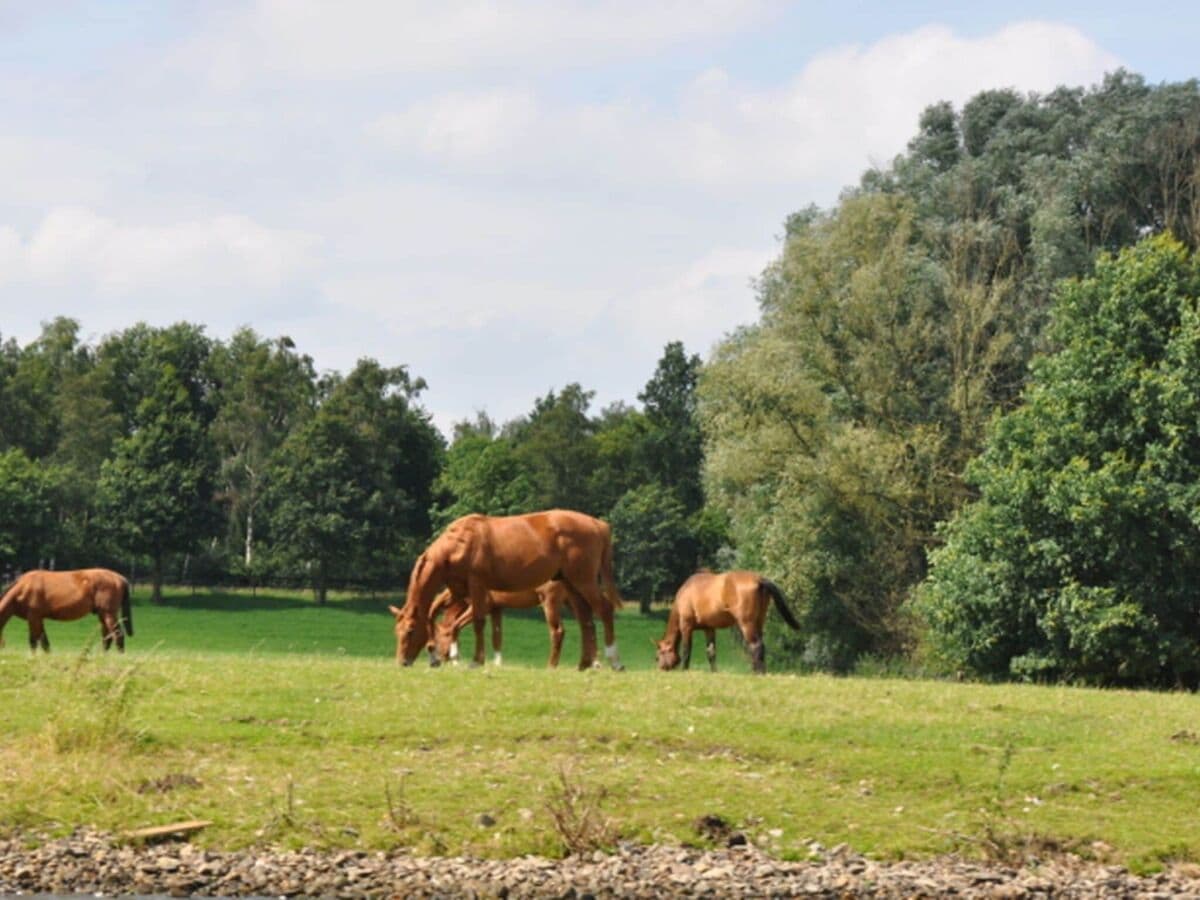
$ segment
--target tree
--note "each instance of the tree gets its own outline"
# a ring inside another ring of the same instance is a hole
[[[234,334],[229,344],[214,347],[213,364],[217,386],[215,397],[216,414],[210,430],[221,458],[220,469],[221,494],[230,512],[230,526],[240,537],[242,565],[247,572],[253,572],[256,518],[265,488],[267,471],[272,455],[289,433],[311,416],[316,400],[316,381],[311,357],[296,353],[293,342],[287,337],[267,342],[249,329],[242,329]]]
[[[689,552],[692,536],[685,509],[672,491],[654,481],[627,491],[613,508],[608,519],[613,530],[615,575],[624,594],[638,597],[642,613],[649,612],[651,603],[661,598],[666,591],[675,589],[694,569]]]
[[[591,440],[595,432],[595,423],[587,414],[594,392],[583,390],[579,384],[573,382],[558,392],[552,390],[535,401],[533,412],[526,418],[509,424],[503,433],[512,440],[521,465],[532,473],[535,509],[566,508],[601,515],[589,493],[589,480],[595,468],[595,448]]]
[[[768,270],[761,283],[762,324],[736,333],[719,347],[700,379],[701,417],[707,441],[707,484],[713,504],[727,511],[742,565],[768,572],[798,598],[806,631],[799,638],[783,631],[774,639],[784,652],[824,667],[845,669],[864,653],[896,653],[911,640],[901,609],[909,590],[924,575],[924,552],[936,521],[954,507],[961,493],[958,475],[963,439],[952,440],[960,416],[951,400],[960,379],[957,317],[948,313],[947,281],[923,251],[912,205],[899,196],[868,195],[846,199],[837,211],[795,225],[780,261]],[[992,340],[1002,340],[1002,329],[991,328]]]
[[[186,389],[178,382],[174,370],[166,368],[157,390],[139,405],[138,430],[117,442],[114,456],[103,464],[99,481],[100,504],[105,516],[99,525],[112,528],[121,546],[133,553],[150,557],[153,583],[152,602],[160,602],[167,554],[188,552],[196,548],[201,539],[212,536],[219,520],[214,500],[215,457],[205,431],[189,403]]]
[[[703,490],[701,481],[702,437],[696,413],[696,389],[702,362],[697,355],[687,356],[681,342],[667,343],[653,376],[638,397],[643,402],[648,425],[645,455],[654,477],[675,492],[689,514],[703,506]]]
[[[270,514],[274,558],[292,569],[304,570],[320,604],[325,604],[330,584],[336,579],[346,579],[352,572],[368,530],[367,505],[369,499],[360,462],[364,455],[358,439],[345,419],[320,410],[312,419],[290,434],[274,455],[265,501]]]
[[[52,476],[41,466],[34,462],[21,450],[13,448],[0,453],[0,570],[7,572],[39,567],[47,563],[44,551],[54,532]]]
[[[159,602],[168,554],[191,554],[202,539],[214,536],[220,520],[215,502],[216,455],[207,430],[212,418],[211,398],[212,384],[208,366],[211,345],[198,326],[180,324],[156,330],[142,325],[109,339],[101,348],[102,363],[130,365],[128,381],[114,386],[128,418],[127,433],[116,441],[112,457],[102,464],[98,488],[98,504],[104,517],[96,526],[109,529],[126,552],[150,557],[154,602]],[[133,406],[133,388],[143,392]]]
[[[1058,297],[1050,337],[1059,350],[1037,361],[1023,405],[996,421],[985,452],[968,470],[978,494],[943,531],[945,545],[932,553],[932,569],[916,605],[928,624],[931,644],[948,661],[983,676],[1073,680],[1106,685],[1200,686],[1200,435],[1200,262],[1177,241],[1162,235],[1100,262],[1092,278],[1064,285]]]
[[[409,561],[415,558],[429,537],[433,485],[443,465],[444,441],[417,400],[426,385],[422,378],[412,378],[404,366],[384,367],[372,359],[362,359],[344,379],[338,379],[322,406],[322,414],[339,418],[354,437],[354,443],[346,445],[358,455],[353,460],[362,473],[367,531],[357,560],[361,578],[371,584],[394,584],[407,574]]]
[[[434,485],[434,492],[439,498],[431,514],[434,530],[440,530],[457,518],[473,513],[489,515],[515,515],[535,510],[538,503],[533,474],[518,456],[510,438],[457,428],[458,434],[447,453],[445,466]]]

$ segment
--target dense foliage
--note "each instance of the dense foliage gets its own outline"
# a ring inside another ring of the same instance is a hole
[[[1149,240],[1099,263],[1094,277],[1065,285],[1056,304],[1051,336],[1061,349],[1037,362],[1023,405],[996,421],[986,452],[968,468],[969,478],[980,494],[945,529],[946,545],[932,554],[932,571],[917,604],[929,621],[931,641],[955,664],[982,675],[1077,680],[1106,684],[1200,685],[1200,416],[1200,261],[1166,236]]]
[[[199,326],[183,323],[161,329],[139,324],[106,337],[95,347],[80,343],[76,322],[60,318],[45,325],[41,337],[24,348],[9,340],[0,349],[0,409],[6,411],[0,447],[0,565],[10,572],[40,566],[60,568],[107,564],[133,575],[150,575],[156,599],[164,579],[300,583],[312,585],[322,600],[329,585],[394,585],[402,579],[419,543],[428,538],[432,482],[441,469],[443,440],[416,399],[425,384],[405,371],[363,359],[349,376],[316,377],[312,363],[285,338],[269,342],[244,329],[225,343],[208,338]]]
[[[700,391],[710,501],[727,510],[741,562],[767,570],[803,602],[807,629],[798,641],[781,628],[773,639],[814,665],[844,669],[865,654],[891,654],[911,647],[917,637],[906,603],[926,571],[926,554],[939,543],[936,530],[970,495],[962,476],[967,462],[981,450],[989,417],[1018,403],[1032,356],[1052,345],[1044,329],[1057,281],[1090,273],[1096,254],[1130,245],[1146,233],[1169,229],[1191,248],[1200,238],[1200,86],[1193,82],[1155,86],[1119,72],[1091,90],[1061,88],[1043,97],[989,90],[957,110],[943,103],[926,110],[908,150],[885,169],[870,172],[831,211],[803,210],[788,219],[782,252],[760,280],[761,320],[724,340],[702,377]]]

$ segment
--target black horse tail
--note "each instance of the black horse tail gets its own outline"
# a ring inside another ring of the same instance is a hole
[[[760,588],[772,598],[779,613],[790,628],[797,631],[801,630],[801,626],[788,607],[786,599],[781,589],[772,581],[766,578],[760,578]]]
[[[132,637],[134,633],[131,608],[131,589],[128,580],[122,577],[122,595],[121,606],[122,628],[126,636]]]

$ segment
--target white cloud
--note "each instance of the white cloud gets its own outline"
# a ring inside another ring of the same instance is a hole
[[[785,86],[766,91],[740,86],[722,69],[710,69],[695,77],[671,108],[635,98],[595,104],[538,109],[530,95],[495,92],[472,98],[458,95],[413,105],[378,122],[371,132],[394,146],[414,147],[447,168],[475,169],[485,154],[490,170],[513,174],[552,173],[586,182],[697,186],[720,193],[746,186],[773,187],[794,191],[798,203],[811,199],[828,202],[872,163],[885,162],[905,148],[924,106],[943,99],[960,104],[982,89],[1001,87],[1044,92],[1063,84],[1091,83],[1120,61],[1071,26],[1042,22],[1017,23],[979,38],[960,37],[944,26],[930,26],[870,44],[841,47],[816,56]]]
[[[216,299],[211,292],[270,294],[282,290],[303,271],[316,244],[311,235],[265,227],[242,215],[220,215],[204,219],[166,224],[125,224],[83,208],[52,209],[26,239],[11,227],[0,228],[0,286],[22,285],[55,289],[67,287],[81,288],[105,298],[140,297],[155,292],[160,302],[200,296]]]
[[[277,75],[323,79],[349,78],[367,75],[496,68],[535,68],[550,64],[578,65],[639,53],[705,36],[721,36],[763,16],[776,3],[771,0],[662,0],[650,4],[639,0],[509,0],[502,4],[480,0],[345,0],[336,4],[319,0],[259,0],[247,11],[217,19],[212,30],[191,47],[191,58],[204,61],[213,83],[231,88],[255,77]]]
[[[664,280],[617,302],[613,311],[645,347],[656,348],[673,339],[682,340],[688,348],[706,353],[721,336],[757,318],[757,300],[752,283],[763,271],[774,254],[773,249],[715,248],[672,273]]]
[[[403,111],[382,116],[367,127],[367,134],[400,151],[415,150],[428,157],[458,161],[482,160],[517,148],[538,114],[533,96],[525,92],[496,90],[471,94],[457,93],[441,95],[416,103]]]

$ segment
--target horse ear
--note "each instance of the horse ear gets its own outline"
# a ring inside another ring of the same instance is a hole
[[[400,609],[393,605],[389,605],[388,608],[394,617],[400,617],[402,613]]]
[[[649,636],[649,639],[654,646],[657,647],[658,645],[658,640],[653,637],[654,636]]]

